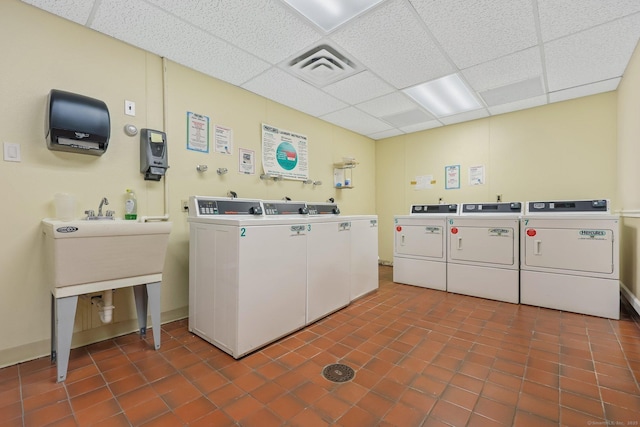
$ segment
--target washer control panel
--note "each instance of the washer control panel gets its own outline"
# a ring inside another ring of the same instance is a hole
[[[610,213],[610,204],[609,200],[603,199],[597,199],[593,200],[581,200],[559,201],[545,201],[527,202],[527,213],[606,213],[606,214]]]

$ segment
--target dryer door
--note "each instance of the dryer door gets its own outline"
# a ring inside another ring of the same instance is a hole
[[[511,225],[501,225],[496,226],[468,225],[458,225],[449,227],[449,245],[450,261],[493,264],[508,266],[513,266],[517,261],[517,237],[518,229]]]
[[[439,259],[444,258],[444,229],[443,225],[409,225],[397,224],[395,234],[395,255],[401,255],[423,257],[435,258]]]
[[[523,229],[524,248],[523,261],[525,266],[582,272],[586,272],[606,274],[614,273],[614,230],[602,228],[595,229],[575,228],[562,228],[538,227],[529,225]]]

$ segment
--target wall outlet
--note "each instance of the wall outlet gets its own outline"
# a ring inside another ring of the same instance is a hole
[[[188,200],[182,200],[181,203],[181,207],[183,212],[187,212],[189,211]]]

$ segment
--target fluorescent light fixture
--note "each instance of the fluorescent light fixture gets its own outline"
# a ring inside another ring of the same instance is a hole
[[[328,33],[358,15],[364,12],[382,1],[383,0],[282,0],[291,6],[308,19]]]
[[[438,118],[474,110],[481,108],[482,106],[463,81],[458,74],[453,74],[403,90],[408,95]]]

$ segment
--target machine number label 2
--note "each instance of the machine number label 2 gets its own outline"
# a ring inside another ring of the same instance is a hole
[[[240,230],[240,237],[246,237],[246,229],[245,227],[241,227]]]

